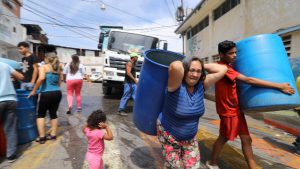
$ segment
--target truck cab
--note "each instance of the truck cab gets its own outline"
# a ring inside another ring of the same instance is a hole
[[[103,94],[107,95],[111,94],[113,88],[118,88],[122,89],[125,76],[126,63],[130,60],[129,52],[134,51],[142,55],[138,59],[136,66],[136,77],[138,80],[140,73],[141,68],[144,60],[143,53],[147,50],[160,48],[161,42],[165,42],[163,43],[164,49],[166,49],[167,45],[164,40],[162,41],[157,37],[144,34],[127,31],[119,29],[112,29],[107,31],[100,36],[100,41],[102,38],[102,42],[98,43],[102,51],[102,55],[104,59],[103,66],[103,77],[102,82],[103,90]]]

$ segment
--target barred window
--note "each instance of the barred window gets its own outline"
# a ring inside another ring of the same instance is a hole
[[[240,0],[227,0],[224,2],[217,8],[213,11],[214,20],[216,20],[225,14],[239,4],[240,4]]]

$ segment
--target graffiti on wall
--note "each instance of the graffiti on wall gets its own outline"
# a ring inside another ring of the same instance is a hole
[[[189,50],[190,56],[198,56],[199,58],[200,54],[200,49],[202,41],[201,40],[199,36],[194,36],[190,38],[189,41]]]

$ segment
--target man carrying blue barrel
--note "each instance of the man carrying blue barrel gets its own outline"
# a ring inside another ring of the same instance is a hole
[[[211,169],[218,169],[217,163],[217,159],[223,147],[228,140],[232,141],[238,136],[240,137],[242,146],[243,153],[250,169],[256,168],[256,166],[253,155],[252,144],[252,140],[249,133],[247,124],[245,118],[244,113],[240,110],[236,87],[236,81],[239,80],[250,85],[268,88],[273,88],[290,95],[295,93],[294,89],[287,83],[275,83],[262,80],[256,78],[248,77],[240,73],[233,69],[232,64],[236,59],[237,55],[236,54],[237,51],[235,42],[225,40],[227,41],[220,42],[218,46],[219,55],[221,60],[218,64],[226,65],[228,69],[227,73],[221,80],[217,82],[215,88],[216,106],[217,112],[221,120],[220,125],[219,135],[217,139],[214,144],[212,153],[211,160],[206,162],[206,166]]]
[[[125,110],[128,102],[130,98],[133,98],[133,100],[135,99],[135,95],[137,87],[138,80],[136,78],[136,71],[135,66],[139,56],[139,54],[135,52],[131,52],[130,55],[130,59],[126,64],[125,74],[124,85],[124,89],[122,99],[121,97],[118,113],[119,111],[119,115],[124,116],[128,115]]]
[[[4,131],[6,135],[7,143],[7,148],[6,155],[8,162],[14,162],[17,158],[16,154],[17,146],[17,128],[16,130],[17,124],[16,110],[17,102],[17,98],[15,90],[13,84],[11,80],[11,76],[17,80],[21,80],[25,77],[20,73],[18,72],[10,66],[8,64],[0,62],[0,78],[1,76],[0,85],[0,121],[4,121]]]

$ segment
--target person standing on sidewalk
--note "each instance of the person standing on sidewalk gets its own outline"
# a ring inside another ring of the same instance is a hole
[[[38,75],[38,61],[35,55],[32,54],[29,50],[29,44],[26,42],[21,42],[18,44],[19,52],[23,55],[22,60],[23,64],[23,68],[22,73],[23,71],[24,78],[23,82],[21,84],[21,89],[32,90],[33,87],[37,79]]]
[[[132,98],[134,102],[135,98],[137,85],[138,81],[136,78],[136,70],[135,66],[139,56],[139,54],[135,52],[131,52],[130,55],[130,59],[126,64],[124,84],[124,89],[122,98],[121,98],[119,107],[118,111],[119,115],[124,116],[128,115],[128,114],[125,110],[128,102],[130,98]]]
[[[72,56],[72,61],[65,66],[64,69],[64,78],[66,81],[67,93],[67,97],[68,107],[67,114],[71,114],[73,101],[73,96],[74,92],[76,96],[77,109],[77,112],[81,112],[82,111],[81,102],[82,98],[81,95],[81,91],[83,83],[83,79],[86,75],[85,67],[81,64],[79,59],[79,55],[75,54],[73,55]],[[89,80],[88,75],[87,78]]]
[[[205,109],[204,100],[204,91],[206,90],[217,81],[221,79],[225,74],[227,70],[226,66],[215,64],[205,64],[198,58],[194,57],[183,61],[175,61],[170,64],[169,69],[169,73],[167,91],[162,111],[157,120],[157,133],[158,139],[161,144],[163,154],[165,161],[164,168],[180,169],[181,168],[200,168],[200,157],[199,146],[195,136],[196,136],[199,124],[199,120],[204,113]],[[209,73],[206,75],[205,70]]]
[[[62,97],[62,93],[60,87],[62,76],[62,68],[60,67],[60,63],[58,58],[55,52],[47,52],[44,59],[45,64],[40,67],[39,72],[39,77],[36,84],[31,92],[28,97],[34,96],[39,88],[40,86],[40,96],[38,106],[37,124],[39,136],[40,137],[35,140],[41,144],[44,144],[46,140],[54,140],[56,139],[58,124],[57,115],[57,111]],[[51,129],[50,133],[46,136],[45,127],[45,117],[48,110],[50,117]]]
[[[217,163],[217,159],[223,147],[228,140],[232,141],[238,136],[240,137],[242,146],[243,153],[247,163],[250,169],[256,168],[256,166],[253,155],[252,144],[252,140],[249,133],[248,128],[244,114],[240,109],[238,99],[236,87],[236,81],[239,80],[245,83],[261,87],[272,88],[277,89],[284,93],[289,94],[294,94],[294,89],[287,83],[280,83],[282,84],[261,80],[256,78],[248,77],[234,70],[231,64],[234,62],[237,56],[236,53],[237,52],[236,45],[234,42],[228,40],[218,43],[218,50],[221,61],[217,63],[227,66],[228,70],[225,76],[221,80],[216,83],[215,88],[216,108],[218,113],[221,120],[220,124],[219,135],[217,139],[214,144],[211,156],[211,160],[206,162],[206,166],[211,169],[218,169]]]
[[[17,139],[18,141],[17,132],[17,118],[16,114],[17,98],[15,90],[13,84],[11,80],[11,76],[17,80],[23,80],[24,76],[8,65],[4,63],[0,62],[0,78],[1,76],[0,85],[0,120],[3,120],[4,124],[4,131],[6,135],[7,145],[6,156],[8,160],[8,162],[13,162],[15,161],[17,157],[16,153],[17,149]]]

